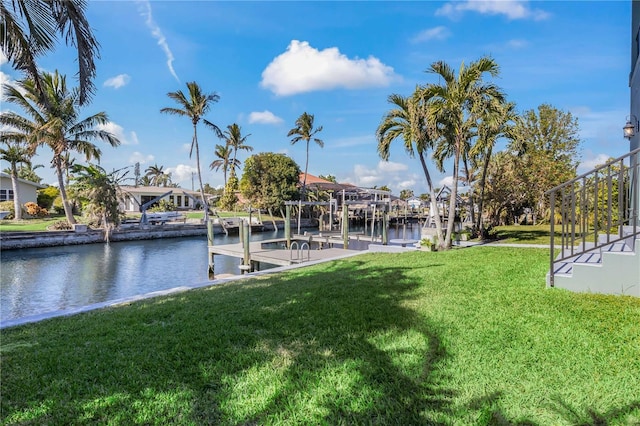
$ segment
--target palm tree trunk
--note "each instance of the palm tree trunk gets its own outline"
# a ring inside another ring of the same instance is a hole
[[[306,192],[306,180],[308,167],[309,155],[309,139],[306,142],[306,156],[305,169],[301,194],[299,203],[298,216],[298,222],[297,226],[298,230],[298,234],[300,234],[301,221],[302,209],[302,202]]]
[[[197,137],[197,128],[195,123],[194,126],[194,131],[193,142],[195,147],[196,153],[196,162],[199,184],[200,188],[200,192],[204,209],[204,224],[208,223],[209,215],[208,208],[208,204],[205,197],[203,183],[202,183],[200,163],[199,148]]]
[[[464,168],[465,166],[466,182],[470,189],[469,194],[469,204],[471,220],[472,226],[475,225],[475,215],[473,197],[473,191],[471,188],[471,178],[469,170],[468,160],[468,156],[464,154],[463,158]]]
[[[441,221],[436,199],[436,196],[428,168],[422,152],[419,152],[419,158],[427,181],[430,194],[431,211],[434,218],[436,229],[436,234],[438,241],[438,246],[442,247],[444,244]]]
[[[17,168],[15,163],[11,163],[11,178],[13,191],[14,211],[14,220],[18,221],[22,219],[22,208],[19,195],[18,174]]]
[[[56,155],[55,161],[55,165],[62,202],[65,214],[67,220],[70,225],[76,224],[75,217],[74,219],[72,208],[69,203],[65,186],[64,181],[64,176],[60,157]]]
[[[481,178],[480,183],[481,190],[480,194],[479,205],[479,213],[477,219],[477,223],[476,227],[479,231],[481,237],[484,238],[484,222],[483,217],[484,199],[486,176],[492,152],[492,148],[490,146],[485,156]]]
[[[461,144],[457,135],[457,139],[455,149],[453,175],[453,184],[451,189],[449,205],[447,231],[445,239],[445,249],[450,249],[452,244],[452,238],[454,227],[457,192],[459,170],[460,150]]]

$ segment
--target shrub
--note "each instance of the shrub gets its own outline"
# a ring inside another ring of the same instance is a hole
[[[37,204],[33,202],[27,202],[24,206],[26,213],[31,216],[36,217],[43,217],[48,216],[48,212],[46,208],[42,208]]]
[[[159,212],[169,211],[173,211],[177,210],[175,204],[164,199],[162,199],[158,204],[153,206],[152,208],[148,209],[148,212]]]
[[[14,218],[15,216],[14,202],[11,200],[7,201],[0,202],[0,211],[8,211],[11,213],[4,218],[9,220]]]
[[[41,207],[47,209],[51,209],[54,203],[54,201],[59,195],[59,189],[53,186],[49,186],[49,187],[39,190],[37,194],[37,204]]]
[[[55,222],[48,227],[51,230],[69,230],[73,229],[71,225],[65,220],[61,220]]]

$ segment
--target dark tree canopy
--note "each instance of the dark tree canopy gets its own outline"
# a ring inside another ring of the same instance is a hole
[[[284,205],[284,201],[297,200],[299,196],[299,190],[298,186],[300,173],[300,168],[294,160],[284,154],[268,153],[254,154],[246,160],[240,185],[240,189],[244,197],[250,201],[253,207],[264,209],[281,209]]]

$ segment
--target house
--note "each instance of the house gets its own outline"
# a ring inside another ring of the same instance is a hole
[[[23,205],[28,202],[37,202],[37,191],[47,187],[46,185],[42,185],[37,183],[22,179],[18,179],[18,187],[20,202]],[[11,176],[8,173],[0,172],[0,201],[9,201],[14,199],[14,193]]]
[[[174,204],[178,210],[195,210],[201,202],[200,192],[196,191],[173,187],[141,186],[130,186],[124,185],[120,186],[121,198],[120,207],[123,212],[140,212],[143,205],[150,203],[150,205],[158,203],[162,200]]]
[[[546,285],[578,292],[631,295],[640,297],[640,73],[640,1],[631,1],[631,69],[629,81],[630,93],[630,112],[623,129],[623,136],[630,142],[628,153],[548,191],[551,208],[551,223],[550,266]]]

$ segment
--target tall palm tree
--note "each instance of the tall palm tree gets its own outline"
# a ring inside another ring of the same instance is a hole
[[[23,144],[13,143],[4,140],[4,134],[0,134],[0,138],[6,143],[7,147],[5,148],[0,148],[0,159],[8,162],[13,191],[14,211],[14,220],[22,220],[22,206],[20,199],[18,180],[18,164],[24,164],[31,165],[31,158],[26,147]]]
[[[291,144],[293,145],[302,140],[306,142],[306,156],[305,167],[302,190],[302,196],[304,196],[306,188],[306,177],[308,168],[309,156],[309,143],[312,139],[316,144],[322,148],[324,146],[324,142],[320,139],[313,136],[323,130],[323,126],[320,126],[314,129],[314,115],[305,112],[295,121],[295,127],[290,130],[287,135],[289,137],[294,136],[291,140]]]
[[[218,102],[219,97],[216,93],[205,94],[196,82],[187,82],[188,96],[180,90],[167,93],[167,96],[178,104],[178,108],[170,107],[161,108],[160,112],[164,113],[186,117],[191,120],[193,127],[193,134],[189,157],[191,158],[194,150],[196,154],[196,163],[201,196],[204,209],[204,220],[208,222],[208,206],[205,195],[202,181],[198,140],[197,135],[197,126],[201,119],[204,124],[213,130],[220,139],[224,136],[216,125],[203,118],[209,111],[214,103]]]
[[[228,144],[222,145],[216,143],[216,148],[214,154],[217,159],[213,161],[210,165],[210,169],[218,171],[222,168],[224,179],[224,185],[225,191],[227,186],[227,174],[230,168],[232,170],[232,174],[234,169],[239,167],[239,160],[233,159],[231,158],[232,150]]]
[[[41,74],[40,78],[44,92],[40,92],[34,80],[29,78],[19,81],[16,86],[3,85],[6,102],[16,104],[24,110],[25,117],[9,110],[0,114],[0,123],[12,129],[4,134],[13,140],[27,143],[30,154],[34,154],[39,147],[46,146],[53,152],[52,164],[56,172],[66,218],[70,224],[76,224],[68,199],[65,187],[63,167],[65,153],[72,151],[84,154],[87,161],[94,159],[99,160],[102,151],[91,140],[100,139],[115,147],[121,143],[113,134],[103,130],[96,130],[95,127],[100,124],[105,124],[109,121],[106,113],[101,112],[83,119],[79,119],[79,93],[77,89],[69,90],[66,84],[66,77],[57,72]],[[45,102],[42,95],[46,98]]]
[[[314,115],[303,112],[299,118],[295,121],[295,127],[290,130],[287,135],[289,137],[294,136],[291,140],[291,144],[294,145],[298,142],[304,140],[306,143],[306,157],[304,175],[298,211],[298,224],[297,228],[298,234],[300,233],[302,209],[302,200],[304,199],[306,192],[306,182],[309,158],[309,142],[312,140],[322,148],[325,143],[320,139],[313,136],[323,130],[323,126],[320,126],[314,129]]]
[[[387,161],[390,156],[390,148],[393,141],[401,137],[404,143],[404,149],[410,157],[414,157],[417,153],[424,172],[430,194],[432,215],[435,222],[438,244],[442,246],[444,242],[440,217],[435,195],[435,191],[425,158],[426,150],[433,147],[433,142],[429,135],[425,118],[418,104],[420,100],[418,96],[404,97],[398,94],[393,94],[388,97],[388,101],[395,107],[386,113],[376,131],[378,143],[378,153],[383,160]]]
[[[504,102],[505,97],[501,89],[494,84],[483,81],[483,76],[487,73],[493,77],[499,75],[499,66],[492,58],[483,57],[467,66],[462,63],[457,75],[451,67],[442,61],[434,62],[427,71],[437,75],[441,82],[430,84],[421,89],[421,97],[425,100],[428,120],[431,126],[437,133],[439,137],[436,149],[436,153],[441,163],[446,158],[453,158],[453,184],[451,189],[447,230],[445,238],[445,248],[450,248],[454,228],[460,161],[467,147],[480,118],[486,108],[497,103]]]
[[[170,183],[170,179],[169,175],[164,170],[164,166],[159,166],[155,163],[153,166],[149,166],[145,171],[145,175],[150,179],[151,185],[156,186],[167,186],[167,183]]]
[[[224,131],[224,138],[228,147],[230,147],[233,151],[233,158],[230,162],[231,175],[235,175],[235,171],[236,165],[239,166],[239,162],[237,159],[237,154],[238,150],[245,150],[251,152],[253,149],[253,147],[246,144],[246,140],[251,134],[244,136],[241,135],[241,127],[234,123],[231,125],[227,126],[227,130]]]
[[[512,138],[513,125],[518,117],[515,104],[511,101],[506,103],[499,103],[491,108],[487,108],[478,128],[478,136],[476,142],[469,152],[470,157],[482,162],[479,181],[480,191],[478,204],[479,204],[478,210],[479,214],[474,225],[482,236],[484,233],[484,223],[483,219],[484,199],[486,178],[494,146],[497,140],[502,137],[508,138]]]
[[[87,102],[94,90],[93,79],[96,73],[95,58],[99,58],[99,45],[93,34],[84,12],[88,3],[84,0],[33,0],[29,1],[17,0],[8,1],[2,0],[0,4],[0,14],[2,21],[0,28],[0,47],[14,68],[24,73],[33,80],[40,93],[44,92],[43,83],[36,62],[39,57],[55,49],[59,37],[64,37],[65,41],[77,48],[79,91],[78,101],[82,105]],[[45,96],[43,102],[48,102]]]

